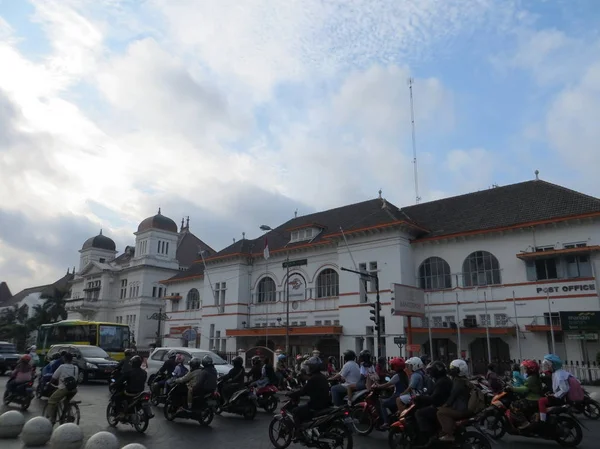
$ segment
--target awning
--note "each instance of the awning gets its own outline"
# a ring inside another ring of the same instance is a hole
[[[532,260],[548,258],[552,258],[564,255],[577,255],[588,254],[592,252],[600,251],[600,245],[590,246],[571,248],[556,250],[537,251],[531,252],[523,252],[516,255],[516,257],[522,260]]]
[[[265,327],[234,329],[226,329],[226,336],[233,336],[240,337],[244,336],[263,337],[266,335],[271,336],[286,336],[286,326],[278,327]],[[342,326],[293,326],[289,328],[289,335],[292,336],[315,335],[342,335]]]

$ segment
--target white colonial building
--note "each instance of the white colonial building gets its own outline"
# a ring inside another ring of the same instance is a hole
[[[593,359],[600,348],[598,341],[600,307],[596,274],[600,236],[600,200],[538,179],[403,208],[395,206],[380,198],[292,219],[254,240],[243,239],[217,253],[197,260],[189,269],[161,282],[167,287],[166,310],[169,318],[163,331],[166,342],[178,345],[191,339],[202,348],[231,352],[261,345],[285,349],[288,287],[289,291],[289,338],[291,353],[306,352],[317,346],[325,355],[336,355],[346,349],[376,349],[370,304],[376,300],[374,281],[368,281],[367,293],[359,276],[342,268],[378,274],[380,284],[382,353],[388,356],[408,352],[396,346],[394,337],[409,336],[420,353],[434,353],[435,357],[450,358],[460,353],[475,362],[487,360],[489,350],[492,360],[539,358],[553,349],[568,360]],[[423,289],[426,319],[408,318],[394,314],[394,283]],[[265,242],[269,242],[269,259],[264,258]]]
[[[129,324],[138,347],[146,347],[157,339],[158,321],[147,318],[157,313],[164,312],[164,300],[166,289],[160,281],[190,267],[201,251],[205,251],[208,256],[216,253],[189,231],[189,220],[185,226],[183,219],[179,230],[174,220],[162,215],[160,209],[157,214],[142,221],[138,227],[134,246],[127,246],[122,254],[117,255],[115,242],[101,233],[87,240],[79,251],[80,257],[79,268],[71,282],[71,293],[67,305],[70,319],[86,319]]]

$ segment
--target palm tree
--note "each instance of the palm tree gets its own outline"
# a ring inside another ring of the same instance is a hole
[[[50,323],[66,319],[68,315],[66,308],[66,303],[65,299],[70,292],[67,290],[54,287],[52,290],[44,292],[39,298],[47,300],[43,304],[42,308],[46,313]],[[41,324],[46,324],[47,323],[39,323]]]

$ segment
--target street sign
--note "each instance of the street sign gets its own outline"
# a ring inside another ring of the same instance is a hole
[[[197,332],[195,329],[189,328],[190,329],[186,329],[182,334],[182,338],[187,341],[195,341],[197,337]]]
[[[584,340],[593,341],[598,340],[598,334],[596,333],[587,333],[585,334],[567,334],[567,338],[570,340]]]
[[[410,344],[406,345],[406,350],[409,352],[420,352],[421,350],[421,345],[419,344]]]
[[[561,326],[563,331],[600,331],[600,312],[593,312],[560,312],[560,316]]]
[[[300,260],[288,261],[284,261],[282,265],[283,268],[302,266],[306,266],[307,264],[307,259],[302,259]]]
[[[397,336],[399,337],[394,337],[393,342],[394,340],[394,344],[399,345],[403,345],[407,343],[407,337],[405,336]]]
[[[394,295],[394,316],[404,316],[425,317],[425,309],[424,294],[423,290],[414,287],[401,284],[392,284],[392,287]]]

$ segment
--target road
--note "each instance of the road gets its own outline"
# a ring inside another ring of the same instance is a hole
[[[155,449],[171,447],[196,447],[200,442],[216,449],[239,448],[242,442],[244,449],[266,449],[271,447],[268,436],[268,424],[272,415],[260,410],[255,420],[251,422],[244,421],[241,417],[225,414],[215,418],[210,428],[200,427],[197,422],[183,421],[168,422],[164,418],[161,407],[155,411],[156,417],[152,419],[146,434],[140,435],[130,426],[120,425],[115,429],[108,426],[105,415],[106,406],[109,396],[107,384],[101,383],[81,386],[76,400],[81,400],[81,426],[87,439],[96,432],[105,430],[115,434],[119,439],[121,446],[134,442],[141,443],[149,449]],[[559,448],[556,443],[523,438],[506,437],[494,448],[501,449]],[[369,449],[376,448],[387,449],[386,433],[376,432],[368,437],[355,437],[354,448],[359,449]],[[597,449],[600,438],[600,421],[596,422],[582,418],[589,431],[584,431],[584,440],[580,449]],[[40,415],[45,402],[36,399],[27,412],[25,412],[26,418]],[[21,443],[17,440],[3,440],[3,449],[21,449]],[[2,413],[12,407],[1,406]],[[4,391],[4,384],[0,388],[0,394]]]

